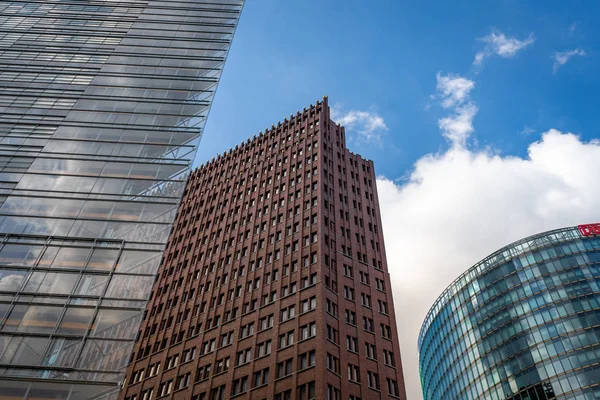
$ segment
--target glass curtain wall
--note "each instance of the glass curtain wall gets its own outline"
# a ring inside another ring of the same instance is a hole
[[[419,340],[419,361],[424,400],[480,399],[501,400],[545,400],[556,399],[583,400],[600,398],[600,236],[583,237],[576,227],[551,231],[527,238],[506,247],[488,257],[469,270],[448,287],[436,302],[425,319]]]
[[[0,398],[61,399],[116,398],[178,206],[243,5],[243,0],[88,0],[0,1]]]

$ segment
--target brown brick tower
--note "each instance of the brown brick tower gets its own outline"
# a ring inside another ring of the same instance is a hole
[[[268,399],[283,400],[333,399],[338,400],[406,398],[381,223],[373,163],[346,150],[344,128],[333,123],[326,98],[200,167],[190,177],[141,329],[120,397],[127,400],[173,399],[178,400]]]

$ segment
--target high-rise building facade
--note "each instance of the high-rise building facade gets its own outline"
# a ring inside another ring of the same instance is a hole
[[[243,0],[44,0],[0,1],[0,136],[1,140],[0,203],[0,398],[21,399],[116,399],[185,184],[241,10]]]
[[[546,232],[523,239],[499,250],[472,267],[447,288],[434,304],[424,322],[419,340],[419,357],[421,380],[425,400],[471,400],[479,399],[502,400],[537,400],[560,399],[583,400],[600,398],[600,235],[600,223]]]
[[[387,268],[373,163],[347,150],[344,129],[330,119],[327,97],[202,166],[191,174],[148,307],[121,396],[127,400],[146,400],[163,397],[192,400],[255,399],[295,400],[322,399],[406,399],[405,395],[390,284]]]

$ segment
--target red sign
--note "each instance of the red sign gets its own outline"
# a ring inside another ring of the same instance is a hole
[[[589,236],[600,235],[600,223],[594,223],[596,224],[592,224],[578,225],[578,228],[582,236]]]

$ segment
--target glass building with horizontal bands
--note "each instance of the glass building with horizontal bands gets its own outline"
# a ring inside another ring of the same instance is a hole
[[[189,172],[241,11],[243,0],[29,0],[0,2],[0,399],[109,399],[117,396]]]
[[[418,342],[421,383],[425,400],[464,399],[518,400],[575,399],[600,399],[600,237],[577,227],[541,233],[516,242],[490,255],[463,274],[446,289],[431,308],[422,327]]]

